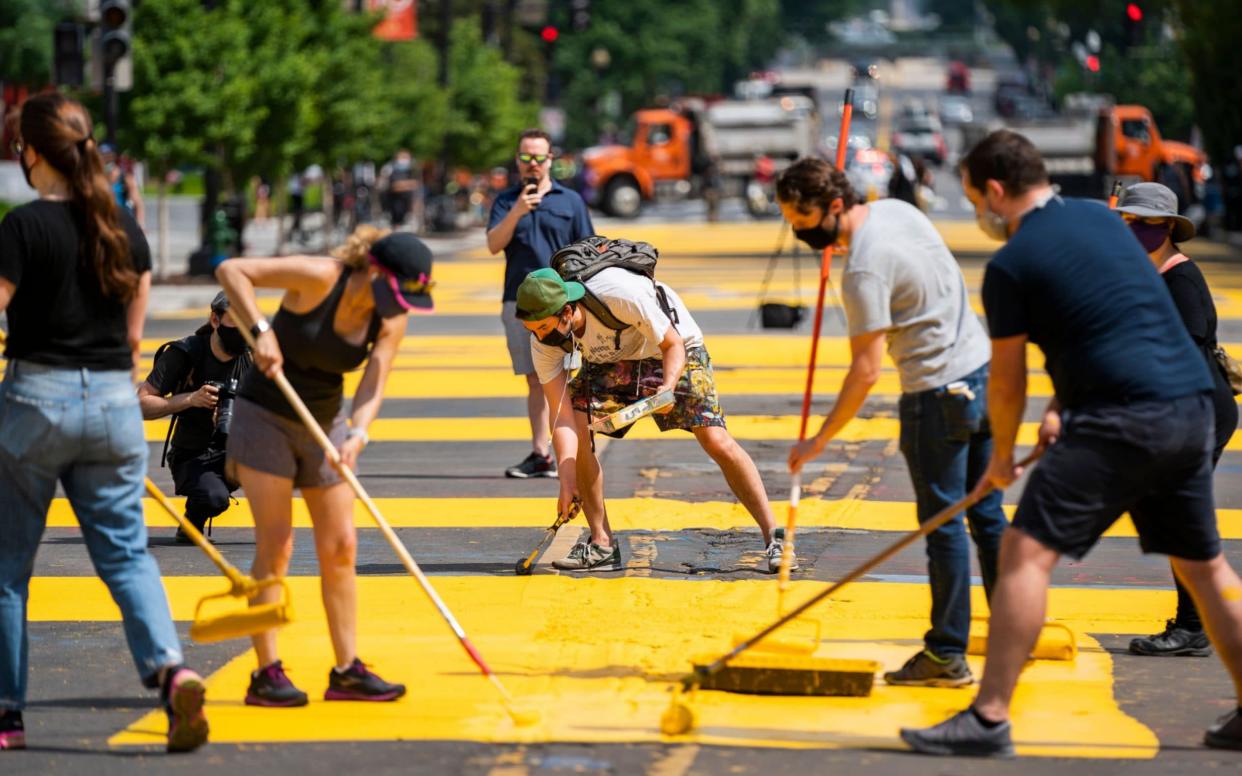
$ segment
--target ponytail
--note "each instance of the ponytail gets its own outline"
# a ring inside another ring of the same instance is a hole
[[[81,261],[83,268],[94,275],[104,296],[127,304],[138,293],[139,275],[133,265],[128,235],[120,223],[117,205],[104,171],[103,160],[92,135],[92,124],[88,113],[80,104],[60,94],[52,92],[33,96],[21,108],[20,128],[23,141],[30,145],[55,170],[65,178],[71,187],[74,205],[80,217],[83,233],[81,243]]]
[[[361,224],[347,238],[345,242],[332,251],[332,255],[344,262],[349,269],[356,271],[363,270],[370,266],[370,248],[376,242],[389,234],[391,230],[384,229],[368,224]]]

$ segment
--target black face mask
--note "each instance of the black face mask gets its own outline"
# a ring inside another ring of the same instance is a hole
[[[31,176],[31,170],[27,165],[24,158],[24,153],[18,155],[19,166],[27,183],[30,188],[35,188]]]
[[[219,337],[221,347],[225,352],[231,356],[238,356],[246,352],[247,345],[243,335],[236,327],[232,327],[219,325],[216,330]]]
[[[822,224],[813,228],[794,230],[795,237],[805,243],[814,250],[823,250],[833,245],[836,241],[839,233],[840,217],[838,216],[831,231],[825,230]]]
[[[562,332],[559,327],[560,322],[558,318],[558,326],[554,329],[539,339],[540,343],[553,347],[560,347],[572,340],[572,333]]]

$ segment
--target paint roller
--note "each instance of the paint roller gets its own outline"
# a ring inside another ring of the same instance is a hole
[[[681,735],[692,729],[697,722],[692,705],[699,689],[762,694],[840,696],[869,696],[879,664],[874,661],[833,659],[802,655],[763,654],[744,656],[746,652],[829,596],[862,577],[918,540],[933,532],[976,503],[995,488],[989,484],[974,491],[859,565],[844,576],[750,637],[739,642],[727,653],[712,660],[694,660],[693,671],[674,686],[669,706],[661,717],[661,730],[666,735]],[[1017,465],[1023,469],[1036,460],[1042,451],[1038,448]]]

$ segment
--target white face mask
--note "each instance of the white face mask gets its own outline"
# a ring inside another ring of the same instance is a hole
[[[979,227],[987,237],[1004,243],[1008,238],[1008,220],[992,211],[984,199],[982,212],[976,213],[976,219]]]

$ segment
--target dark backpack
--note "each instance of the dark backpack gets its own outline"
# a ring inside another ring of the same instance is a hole
[[[193,387],[196,376],[202,372],[202,364],[209,347],[209,338],[195,334],[184,338],[164,343],[156,350],[152,364],[156,364],[169,348],[174,348],[188,355],[191,367],[181,382],[172,388],[171,394],[183,393]],[[180,414],[172,414],[162,452],[160,466],[165,466],[168,449]]]
[[[589,279],[605,269],[617,267],[645,276],[652,281],[660,308],[675,326],[679,321],[677,312],[669,302],[663,288],[655,282],[655,271],[658,260],[658,250],[648,243],[609,238],[596,235],[584,239],[558,250],[551,258],[550,265],[563,279],[583,284],[586,292],[581,302],[594,317],[615,333],[615,348],[620,349],[620,333],[631,326],[616,317],[603,301],[598,298],[586,284]],[[561,346],[568,351],[572,347],[568,342]]]

